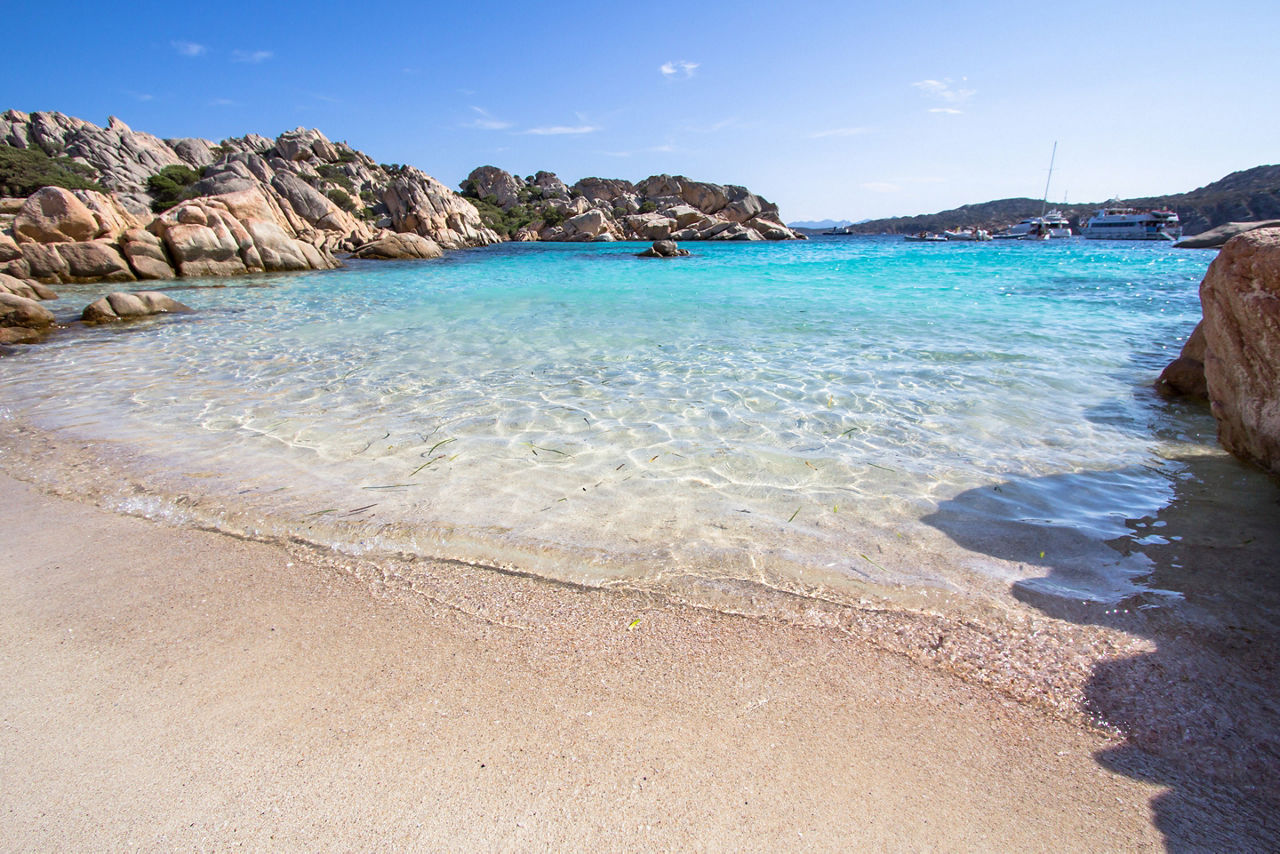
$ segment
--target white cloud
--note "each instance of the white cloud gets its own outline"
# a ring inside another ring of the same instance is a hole
[[[144,102],[152,101],[154,98],[154,94],[139,92],[131,90],[124,90],[124,94],[125,94],[139,101]]]
[[[472,106],[471,110],[477,114],[477,118],[463,126],[470,128],[484,130],[504,130],[512,127],[513,123],[508,121],[498,119],[482,108],[477,106]]]
[[[237,106],[239,102],[226,98],[216,98],[209,102],[211,106]]]
[[[880,193],[891,193],[900,191],[901,189],[898,185],[886,182],[867,182],[859,185],[863,188],[870,191]]]
[[[600,127],[589,125],[582,125],[578,126],[548,126],[531,128],[521,133],[530,135],[575,135],[592,133],[601,130]]]
[[[669,79],[681,77],[686,78],[693,77],[695,70],[699,67],[699,63],[686,61],[673,61],[662,64],[659,69],[663,76]]]
[[[171,41],[171,45],[179,54],[189,57],[195,57],[200,56],[206,53],[207,49],[204,45],[187,41]]]
[[[963,113],[963,111],[955,108],[941,107],[929,108],[930,113],[955,115],[959,115]]]
[[[272,51],[264,50],[249,51],[241,50],[232,50],[232,61],[235,62],[257,64],[272,58],[274,55]]]
[[[956,87],[950,77],[943,80],[928,79],[914,82],[911,85],[921,91],[924,95],[942,100],[947,103],[954,104],[963,103],[976,94],[976,90]],[[962,78],[961,83],[965,82],[968,78]]]
[[[809,138],[848,137],[861,135],[867,132],[867,129],[862,127],[851,127],[849,128],[836,128],[813,133]]]

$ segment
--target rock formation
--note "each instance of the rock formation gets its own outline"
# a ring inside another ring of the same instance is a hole
[[[509,239],[562,241],[661,240],[779,240],[803,238],[781,223],[777,206],[739,186],[694,181],[682,176],[656,175],[635,184],[621,179],[584,178],[569,188],[552,173],[542,172],[524,179],[489,165],[476,168],[462,184],[464,195],[500,212],[500,217],[490,212],[491,225],[506,229]]]
[[[1203,320],[1195,328],[1185,343],[1178,357],[1163,370],[1155,385],[1156,390],[1164,397],[1188,397],[1204,401],[1208,401],[1208,393],[1204,365],[1206,347]]]
[[[1229,240],[1236,235],[1260,228],[1280,227],[1280,220],[1264,220],[1245,222],[1229,222],[1195,235],[1185,237],[1177,241],[1175,245],[1179,248],[1220,248]]]
[[[679,247],[675,241],[667,240],[656,241],[647,249],[637,255],[637,257],[652,257],[669,258],[689,256],[691,253],[687,250]]]
[[[1203,325],[1205,378],[1212,411],[1218,423],[1220,441],[1228,451],[1275,474],[1280,474],[1280,228],[1251,230],[1230,240],[1212,263],[1199,289],[1204,315]]]
[[[141,318],[163,313],[186,312],[192,311],[189,307],[160,292],[152,291],[140,291],[138,292],[114,292],[99,299],[85,308],[82,314],[82,321],[88,324],[108,323]]]

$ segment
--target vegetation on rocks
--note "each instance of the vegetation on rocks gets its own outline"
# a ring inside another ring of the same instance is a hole
[[[27,196],[46,186],[54,186],[69,189],[102,189],[93,178],[93,170],[84,164],[66,157],[50,157],[38,148],[18,148],[0,144],[0,194],[8,196]]]
[[[178,165],[167,166],[148,178],[146,184],[148,192],[153,196],[152,210],[158,213],[168,209],[179,202],[192,198],[194,194],[193,186],[201,177],[200,173],[186,166]]]

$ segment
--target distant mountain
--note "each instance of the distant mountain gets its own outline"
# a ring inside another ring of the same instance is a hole
[[[1168,208],[1177,212],[1187,235],[1196,234],[1232,221],[1248,221],[1280,218],[1280,165],[1264,165],[1230,174],[1215,182],[1187,193],[1120,200],[1125,204],[1141,209]],[[865,221],[849,227],[851,232],[865,234],[907,234],[922,231],[938,231],[966,226],[998,230],[1027,217],[1039,215],[1044,207],[1041,199],[1012,198],[973,204],[931,214]],[[1051,206],[1070,218],[1073,229],[1078,230],[1080,222],[1093,215],[1103,202]]]

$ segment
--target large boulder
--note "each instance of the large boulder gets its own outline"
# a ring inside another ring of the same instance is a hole
[[[69,190],[58,187],[44,187],[28,197],[15,217],[12,229],[18,242],[53,243],[90,240],[98,236],[100,228],[99,222],[90,209]]]
[[[163,293],[154,291],[143,291],[139,292],[114,292],[98,300],[86,307],[82,313],[82,321],[88,324],[97,324],[142,318],[164,313],[189,312],[190,308]]]
[[[475,206],[438,181],[413,167],[403,167],[382,193],[382,197],[397,232],[411,232],[431,240],[443,247],[450,249],[481,246],[499,242],[498,235],[484,225]]]
[[[119,243],[122,253],[138,279],[143,280],[161,280],[174,278],[176,274],[170,263],[162,241],[159,237],[141,228],[135,228],[120,234]]]
[[[603,212],[592,209],[572,217],[564,222],[566,231],[580,238],[593,238],[605,232],[609,222]]]
[[[31,343],[39,339],[48,328],[52,326],[55,320],[54,315],[35,300],[0,290],[0,344]]]
[[[1212,411],[1218,423],[1219,440],[1228,451],[1273,473],[1280,474],[1280,228],[1252,230],[1230,239],[1210,266],[1200,288],[1205,344],[1205,374]]]
[[[57,294],[43,284],[33,280],[23,279],[0,273],[0,291],[34,300],[47,300],[58,299]]]
[[[105,240],[95,240],[83,242],[55,244],[58,252],[67,263],[68,271],[63,277],[63,281],[76,283],[97,281],[118,282],[135,281],[136,277],[116,246]]]
[[[27,270],[27,277],[45,283],[56,283],[64,281],[69,272],[69,267],[65,259],[59,252],[56,244],[22,243],[20,247]]]
[[[492,197],[503,210],[507,210],[519,203],[521,190],[526,186],[522,180],[503,170],[493,166],[486,165],[476,168],[468,175],[466,182],[478,198]]]
[[[671,240],[656,241],[647,249],[642,252],[637,254],[637,257],[655,257],[668,258],[689,256],[690,252],[686,249],[680,248],[676,242]]]
[[[378,239],[355,249],[352,256],[363,259],[394,260],[423,259],[432,259],[441,257],[443,252],[440,246],[433,241],[413,233],[388,233]]]

